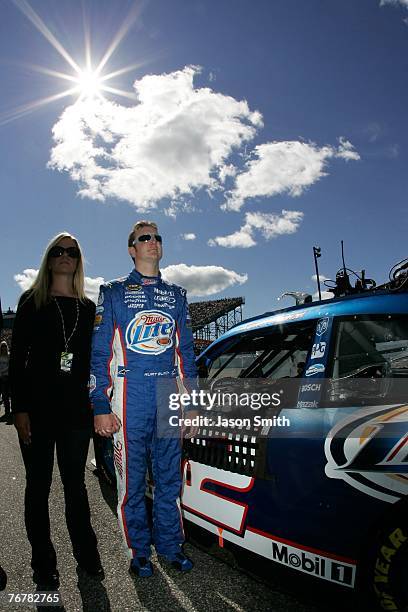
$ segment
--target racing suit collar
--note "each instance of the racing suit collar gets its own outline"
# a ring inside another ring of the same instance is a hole
[[[133,269],[129,275],[129,280],[138,284],[143,284],[143,279],[158,280],[156,281],[161,282],[161,274],[160,270],[157,276],[149,276],[141,274],[141,273],[134,268]]]

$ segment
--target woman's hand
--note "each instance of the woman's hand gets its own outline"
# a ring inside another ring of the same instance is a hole
[[[29,413],[25,412],[14,413],[14,424],[17,430],[19,438],[21,439],[23,443],[27,445],[31,443],[31,427]]]
[[[117,432],[120,430],[121,424],[120,419],[113,413],[108,414],[96,415],[94,418],[94,429],[97,434],[106,437],[111,437],[112,434]]]

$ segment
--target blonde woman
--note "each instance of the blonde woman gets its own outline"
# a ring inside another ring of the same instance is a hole
[[[25,518],[27,533],[32,549],[33,580],[41,590],[56,590],[59,586],[56,554],[51,540],[48,501],[52,477],[55,449],[65,497],[65,516],[78,568],[94,578],[103,579],[104,575],[99,556],[96,537],[91,525],[88,499],[84,479],[85,466],[91,433],[92,416],[88,396],[88,389],[91,337],[96,307],[84,294],[83,256],[77,240],[66,231],[54,237],[46,248],[37,277],[32,286],[20,299],[13,328],[10,362],[11,405],[26,471]]]

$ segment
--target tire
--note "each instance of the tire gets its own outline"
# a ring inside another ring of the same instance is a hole
[[[387,610],[393,612],[408,612],[408,505],[404,503],[390,518],[380,532],[376,544],[371,560],[368,577],[370,590],[379,610]]]

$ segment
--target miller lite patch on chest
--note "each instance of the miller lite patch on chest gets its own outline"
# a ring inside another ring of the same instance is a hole
[[[127,326],[126,333],[126,345],[128,349],[138,353],[157,355],[163,353],[173,345],[173,336],[175,328],[175,324],[174,320],[169,314],[154,310],[146,310],[137,313]]]

